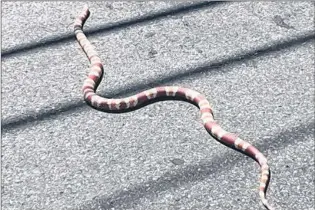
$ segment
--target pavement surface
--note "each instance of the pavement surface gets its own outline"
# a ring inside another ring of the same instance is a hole
[[[252,210],[263,209],[258,194],[259,165],[251,159],[215,141],[203,128],[197,108],[188,103],[177,101],[165,101],[152,104],[135,111],[121,114],[104,113],[91,108],[83,102],[81,88],[88,71],[88,61],[75,39],[72,29],[74,19],[83,7],[84,2],[2,2],[2,210],[65,209],[69,210],[124,209],[223,209]],[[211,2],[153,2],[88,2],[92,14],[86,23],[85,31],[104,61],[105,77],[97,91],[103,96],[121,98],[157,85],[177,85],[191,88],[204,94],[213,106],[215,118],[227,131],[234,132],[253,144],[267,156],[272,170],[272,177],[268,193],[269,202],[278,210],[314,210],[314,33],[314,2],[225,2],[221,3]]]

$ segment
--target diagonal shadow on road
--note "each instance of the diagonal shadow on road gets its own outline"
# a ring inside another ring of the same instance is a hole
[[[194,3],[191,4],[178,6],[167,9],[157,12],[147,14],[142,16],[120,21],[113,23],[100,26],[89,30],[85,30],[85,33],[87,36],[92,35],[97,35],[97,34],[120,29],[135,25],[137,25],[164,18],[167,18],[172,15],[178,15],[183,14],[207,7],[212,7],[227,2],[209,1],[202,2]],[[23,44],[13,47],[9,49],[2,49],[1,56],[3,60],[17,54],[24,53],[31,50],[38,48],[48,47],[52,45],[63,44],[68,41],[75,40],[75,36],[73,32],[67,33],[56,36],[48,37],[38,41],[34,43],[29,43]]]
[[[231,65],[235,63],[245,61],[243,60],[253,59],[258,57],[267,55],[271,53],[275,53],[284,49],[292,47],[311,41],[315,39],[315,35],[313,31],[308,33],[292,38],[281,41],[277,43],[270,43],[266,45],[256,49],[249,51],[240,53],[218,61],[213,61],[200,65],[199,67],[185,70],[179,73],[175,73],[172,75],[162,78],[158,80],[152,80],[144,84],[136,84],[127,86],[123,89],[117,90],[105,96],[111,98],[123,97],[139,91],[145,89],[159,85],[171,82],[187,77],[195,75],[199,75],[204,72],[211,71],[215,72],[218,71],[224,71],[223,67],[227,65]],[[51,107],[43,108],[38,112],[34,113],[31,111],[25,116],[20,116],[16,117],[6,120],[2,120],[2,128],[1,128],[4,133],[10,130],[15,129],[21,126],[37,121],[42,121],[63,114],[68,114],[79,111],[83,109],[89,108],[83,101],[79,100],[75,100],[71,103],[66,103],[56,107],[53,111],[49,108]]]
[[[234,152],[230,151],[225,152],[225,153],[218,155],[211,160],[198,163],[194,165],[188,165],[182,168],[164,174],[157,180],[148,181],[144,183],[130,187],[126,190],[114,192],[110,197],[98,197],[75,209],[89,210],[122,209],[132,208],[134,204],[139,203],[140,200],[145,197],[155,197],[160,192],[166,191],[170,189],[177,188],[188,183],[198,182],[206,179],[213,175],[221,173],[233,167],[237,162],[244,161],[249,161],[243,156],[235,156]],[[299,142],[304,141],[306,136],[314,135],[314,128],[315,122],[313,121],[308,124],[302,124],[298,126],[282,132],[272,138],[265,139],[264,141],[259,141],[254,145],[263,152],[268,150],[269,151],[281,150],[289,145],[295,145]],[[228,161],[224,167],[219,166],[225,160],[234,160],[232,161]],[[273,167],[271,161],[271,173]],[[272,186],[272,176],[271,178],[271,188]],[[270,200],[273,200],[271,196]]]

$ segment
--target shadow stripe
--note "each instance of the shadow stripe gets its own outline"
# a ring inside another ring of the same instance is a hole
[[[188,165],[180,169],[175,169],[160,176],[158,180],[152,180],[136,185],[132,186],[125,190],[114,192],[110,197],[98,197],[75,209],[78,210],[91,210],[120,209],[125,209],[134,207],[134,205],[139,203],[143,197],[148,197],[153,198],[161,192],[180,187],[184,184],[201,181],[206,179],[213,175],[221,173],[228,170],[236,164],[236,162],[244,161],[248,162],[248,158],[245,156],[236,156],[233,151],[229,150],[223,154],[218,155],[211,160],[207,161],[203,161],[194,165]],[[256,142],[255,146],[265,153],[264,151],[272,151],[279,150],[288,146],[289,145],[293,145],[304,140],[306,136],[314,135],[314,120],[310,124],[303,124],[280,133],[275,137],[267,139],[263,142]],[[228,159],[234,161],[228,161],[224,167],[220,167],[221,163]],[[258,164],[250,159],[249,158],[250,164]],[[272,172],[274,167],[271,161],[270,167]],[[269,195],[269,200],[272,201],[273,197]],[[271,188],[272,186],[272,176],[271,178]],[[212,195],[213,199],[215,199],[215,195]],[[257,207],[259,207],[260,203],[257,203]],[[258,179],[256,183],[258,188]],[[258,199],[258,193],[257,195],[257,201]]]
[[[310,34],[306,34],[296,37],[292,39],[282,41],[278,43],[273,44],[271,43],[258,49],[236,55],[230,57],[226,59],[219,61],[213,61],[202,65],[196,68],[186,70],[182,72],[178,73],[174,73],[173,75],[162,78],[158,80],[152,80],[144,84],[139,84],[131,85],[126,87],[122,90],[117,90],[105,96],[111,98],[123,97],[139,91],[145,89],[153,87],[178,80],[186,77],[200,74],[204,72],[211,71],[225,71],[221,69],[221,68],[227,65],[230,65],[234,63],[266,55],[272,53],[304,43],[315,39],[315,35],[313,32]],[[15,129],[23,125],[36,121],[41,121],[51,117],[56,116],[62,114],[71,113],[87,108],[91,108],[81,100],[77,100],[72,103],[68,104],[64,104],[61,106],[57,106],[55,110],[46,110],[50,107],[42,108],[40,112],[32,113],[32,112],[25,116],[17,117],[8,120],[2,121],[2,132],[6,132],[10,130]]]
[[[85,30],[85,33],[87,36],[92,35],[97,35],[97,34],[109,31],[122,29],[130,26],[135,25],[146,23],[153,20],[157,20],[161,19],[166,18],[171,15],[176,15],[188,13],[198,9],[203,9],[201,8],[215,6],[226,2],[212,1],[213,2],[206,1],[202,1],[204,2],[200,2],[182,6],[182,5],[161,11],[147,14],[142,16],[116,22],[117,23],[111,23],[104,25],[98,26],[93,29]],[[29,43],[23,44],[13,47],[9,49],[3,49],[1,55],[3,60],[11,56],[22,53],[26,53],[28,51],[38,48],[48,47],[52,45],[62,44],[68,41],[77,39],[72,31],[71,33],[65,33],[61,35],[49,37],[42,39],[35,43]]]

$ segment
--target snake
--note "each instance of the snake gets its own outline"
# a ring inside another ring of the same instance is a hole
[[[82,89],[84,100],[89,106],[95,109],[106,112],[126,112],[143,107],[151,102],[162,100],[179,100],[186,101],[193,104],[198,107],[200,111],[202,124],[208,133],[216,140],[224,145],[242,153],[252,158],[260,165],[259,195],[261,202],[266,209],[271,210],[275,210],[269,203],[266,197],[266,193],[270,180],[271,171],[266,158],[259,150],[248,142],[242,139],[236,134],[225,131],[214,119],[213,111],[209,102],[204,95],[194,90],[188,88],[177,86],[162,86],[149,89],[128,97],[122,98],[106,98],[101,96],[96,93],[96,90],[102,79],[104,72],[104,68],[100,57],[94,47],[89,41],[83,31],[83,26],[90,15],[90,10],[86,4],[81,12],[74,21],[74,31],[77,41],[89,60],[90,65],[90,69],[87,77],[84,81]]]

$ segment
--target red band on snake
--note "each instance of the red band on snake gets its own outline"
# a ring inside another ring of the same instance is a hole
[[[201,119],[205,128],[211,136],[221,143],[239,151],[253,158],[260,166],[261,170],[261,174],[259,190],[259,195],[264,206],[269,210],[273,209],[268,202],[266,198],[266,192],[270,177],[270,170],[265,156],[260,151],[250,144],[237,136],[224,130],[215,122],[210,104],[206,98],[201,94],[193,90],[186,88],[174,86],[170,86],[158,87],[143,91],[135,95],[124,98],[116,99],[105,98],[96,94],[96,90],[102,79],[103,73],[103,65],[98,54],[83,32],[83,26],[90,14],[88,7],[86,5],[81,14],[76,19],[74,25],[74,30],[77,40],[90,61],[90,71],[87,78],[84,82],[83,87],[84,100],[92,107],[104,111],[119,111],[123,112],[135,108],[140,107],[144,104],[153,100],[163,98],[161,97],[175,98],[190,102],[199,107],[201,114]]]

